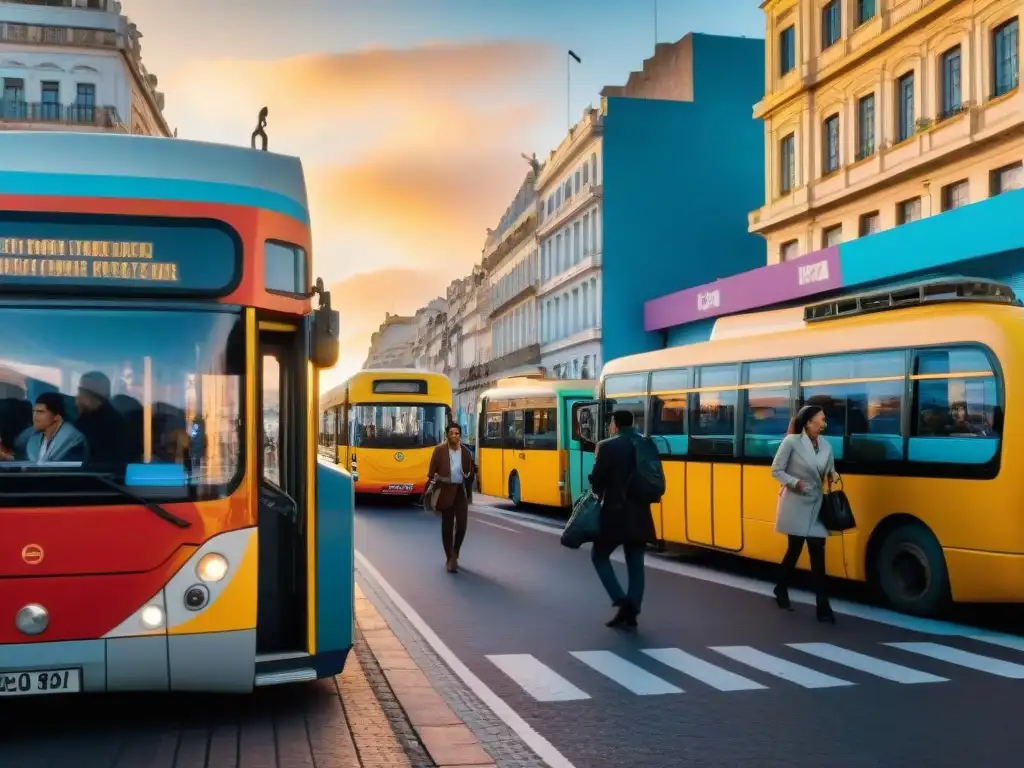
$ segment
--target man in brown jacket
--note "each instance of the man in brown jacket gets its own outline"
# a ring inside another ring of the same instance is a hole
[[[459,552],[465,536],[468,517],[468,507],[472,493],[472,484],[476,470],[472,454],[461,442],[461,427],[457,424],[450,424],[446,431],[447,440],[434,449],[428,469],[428,484],[432,479],[438,492],[435,510],[442,516],[442,536],[448,572],[457,574]]]

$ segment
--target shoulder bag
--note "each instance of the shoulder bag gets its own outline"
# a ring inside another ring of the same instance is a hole
[[[824,527],[831,532],[842,532],[853,529],[857,526],[849,500],[842,487],[842,481],[841,476],[839,482],[834,484],[829,477],[827,483],[827,493],[824,494],[819,518]]]

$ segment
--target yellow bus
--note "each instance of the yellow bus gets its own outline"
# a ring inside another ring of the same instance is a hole
[[[432,449],[444,439],[445,428],[451,419],[453,398],[451,382],[444,374],[410,369],[369,369],[358,372],[326,395],[321,402],[320,451],[322,456],[350,470],[354,480],[356,493],[393,495],[416,498],[424,492]]]
[[[481,493],[512,500],[516,506],[526,503],[567,508],[589,485],[588,477],[593,465],[593,453],[581,450],[580,435],[574,436],[570,423],[574,404],[594,401],[595,389],[579,381],[557,381],[521,377],[499,380],[495,388],[486,391],[479,397],[477,452]]]
[[[600,420],[603,435],[612,410],[633,410],[638,426],[660,446],[668,486],[662,501],[653,507],[658,534],[663,542],[711,548],[765,561],[781,561],[787,539],[773,531],[779,485],[771,478],[770,465],[791,416],[804,404],[822,405],[828,418],[827,434],[856,517],[857,529],[827,539],[827,572],[832,576],[870,583],[896,609],[918,615],[933,615],[948,602],[1024,602],[1024,486],[1014,471],[1024,444],[1012,418],[1024,412],[1024,389],[1014,389],[1018,371],[1024,377],[1024,352],[1020,345],[1024,309],[1008,286],[962,278],[927,282],[799,307],[720,319],[710,341],[617,359],[605,365],[600,386]]]

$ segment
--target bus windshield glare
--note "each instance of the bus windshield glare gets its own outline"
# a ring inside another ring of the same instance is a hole
[[[380,404],[355,405],[352,410],[352,445],[366,448],[409,448],[434,446],[443,441],[448,409],[444,405]]]
[[[242,413],[245,354],[244,324],[238,312],[0,306],[0,324],[4,339],[0,353],[0,506],[24,504],[17,476],[35,475],[39,481],[33,487],[43,505],[48,491],[67,497],[74,475],[102,474],[117,480],[138,496],[162,501],[211,499],[225,496],[241,472]],[[46,483],[39,474],[49,469],[61,473]],[[82,494],[74,503],[89,504],[89,494]]]

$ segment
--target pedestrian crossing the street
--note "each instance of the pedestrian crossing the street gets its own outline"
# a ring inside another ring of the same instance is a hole
[[[1024,680],[1024,665],[943,643],[929,642],[903,642],[881,643],[867,653],[831,643],[789,643],[773,649],[744,646],[711,646],[690,652],[677,648],[638,649],[636,656],[604,650],[575,651],[557,655],[559,671],[531,654],[489,655],[485,658],[539,703],[590,700],[610,684],[638,696],[665,696],[708,690],[729,693],[793,686],[805,689],[847,689],[876,682],[884,684],[915,685],[949,683],[965,670],[1004,679]],[[970,638],[1006,650],[1024,652],[1024,639],[976,637]],[[925,666],[936,671],[926,671],[918,666]]]

